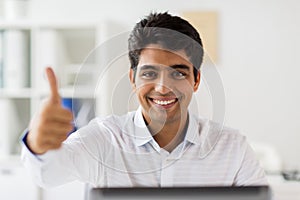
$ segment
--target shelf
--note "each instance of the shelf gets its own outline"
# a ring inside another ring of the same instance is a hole
[[[95,86],[98,79],[99,58],[93,53],[99,40],[112,35],[108,32],[115,27],[111,23],[107,24],[100,21],[94,21],[56,20],[48,21],[25,19],[19,19],[9,20],[0,18],[1,47],[0,50],[0,68],[2,64],[2,71],[0,71],[2,85],[0,89],[1,110],[3,115],[0,115],[3,123],[1,126],[7,129],[0,137],[0,154],[7,154],[0,157],[0,164],[9,160],[13,160],[10,154],[15,154],[19,152],[19,147],[18,138],[21,132],[27,127],[30,120],[34,114],[38,111],[41,101],[50,94],[49,84],[45,74],[45,67],[52,66],[56,74],[59,87],[59,92],[62,98],[70,98],[74,99],[74,116],[85,114],[83,126],[93,116],[97,106]],[[9,36],[9,41],[7,35],[12,33],[18,33],[20,38],[26,34],[26,50],[22,47],[22,43]],[[21,64],[22,59],[16,60],[17,56],[26,58],[24,62],[27,66],[17,70],[9,66],[26,66]],[[19,51],[8,47],[14,47],[18,47]],[[14,45],[9,45],[12,40]]]
[[[0,29],[29,29],[34,26],[33,25],[32,23],[26,20],[16,20],[18,21],[14,20],[15,21],[1,19],[0,22]]]
[[[75,98],[81,99],[79,98],[87,99],[91,99],[95,98],[94,90],[89,89],[91,88],[85,87],[77,87],[75,91],[74,88],[69,87],[71,88],[63,88],[59,89],[59,93],[62,98],[72,98],[77,99]],[[39,96],[42,98],[47,97],[49,95],[49,91],[45,90],[41,91]]]
[[[25,19],[16,19],[10,20],[4,19],[0,19],[0,29],[9,29],[14,28],[21,29],[42,28],[62,29],[66,29],[81,28],[79,29],[94,28],[98,25],[100,25],[104,22],[98,21],[76,21],[72,20],[66,21],[44,21]]]
[[[33,94],[32,90],[31,88],[15,89],[7,89],[1,88],[0,91],[0,98],[12,98],[16,99],[31,98],[31,97]]]
[[[86,87],[82,86],[84,87],[77,87],[74,91],[74,88],[66,88],[60,89],[60,94],[63,96],[61,97],[70,98],[86,98],[88,99],[95,98],[95,91],[90,89],[91,88]]]

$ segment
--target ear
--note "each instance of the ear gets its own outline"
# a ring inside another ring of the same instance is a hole
[[[133,69],[131,67],[129,73],[129,79],[132,87],[135,91],[136,87],[135,80],[134,76],[135,74]]]
[[[198,71],[196,79],[194,85],[193,89],[195,93],[197,91],[200,84],[201,77],[201,73],[202,72]]]

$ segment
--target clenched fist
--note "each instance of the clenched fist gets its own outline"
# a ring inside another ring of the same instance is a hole
[[[69,133],[74,129],[72,124],[73,118],[72,112],[61,105],[61,98],[58,91],[58,87],[56,77],[54,71],[50,67],[46,68],[46,73],[51,90],[50,95],[42,105],[39,111],[30,123],[28,136],[26,141],[28,146],[34,153],[38,154],[42,154],[46,152],[51,149],[56,149],[60,147],[63,141],[67,138]]]

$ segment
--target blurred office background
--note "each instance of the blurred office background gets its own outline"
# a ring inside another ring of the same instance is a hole
[[[154,0],[150,1],[132,0],[125,1],[119,0],[104,1],[100,0],[50,0],[1,0],[0,5],[0,31],[2,39],[0,39],[0,73],[1,77],[0,102],[0,124],[3,130],[0,134],[0,199],[17,199],[17,193],[22,196],[26,192],[32,200],[70,198],[81,199],[83,184],[76,183],[51,190],[42,190],[34,185],[19,163],[20,146],[17,141],[23,130],[38,107],[38,103],[47,93],[46,85],[43,81],[42,70],[46,64],[53,64],[60,77],[60,83],[63,87],[66,100],[75,96],[78,102],[77,118],[84,117],[83,124],[93,115],[123,112],[127,110],[127,102],[119,104],[113,98],[120,98],[122,94],[110,94],[112,99],[100,99],[95,100],[95,87],[89,94],[81,94],[81,90],[71,91],[76,74],[84,62],[85,67],[79,85],[89,87],[83,83],[91,76],[95,84],[99,80],[92,69],[98,61],[97,55],[103,51],[96,52],[94,48],[104,43],[113,44],[114,39],[118,41],[122,39],[126,47],[126,35],[137,21],[152,11],[165,11],[187,17],[191,16],[195,22],[201,24],[206,22],[197,21],[197,16],[208,16],[207,21],[214,23],[203,27],[207,32],[202,36],[210,37],[214,40],[207,44],[207,48],[211,48],[203,68],[208,70],[212,68],[216,69],[221,78],[225,93],[224,110],[224,124],[241,130],[247,137],[269,175],[270,181],[284,200],[300,198],[299,190],[300,150],[300,103],[299,77],[300,71],[300,2],[296,0],[229,0],[225,1],[213,0],[192,0],[188,1],[174,0]],[[119,87],[119,91],[129,90],[126,72],[129,66],[126,55],[121,54],[113,62],[111,69],[101,81],[101,87],[107,87],[106,92],[110,92]],[[214,118],[214,105],[208,84],[203,76],[202,84],[192,103],[197,106],[199,113],[209,118]],[[110,109],[108,105],[111,101],[122,108]],[[114,79],[108,75],[118,72],[120,76]],[[282,172],[288,173],[286,177],[294,180],[286,180],[281,176]],[[12,50],[6,50],[15,45],[19,47]],[[107,54],[113,54],[114,49],[109,49]],[[96,106],[89,107],[88,103]],[[86,114],[92,109],[93,113]],[[116,66],[123,66],[121,70]],[[9,70],[4,67],[11,66]],[[8,137],[7,131],[11,132]],[[20,59],[16,59],[17,54]]]

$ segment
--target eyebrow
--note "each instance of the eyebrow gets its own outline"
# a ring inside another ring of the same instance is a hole
[[[150,69],[154,70],[158,70],[159,68],[155,66],[151,65],[144,65],[140,67],[140,70],[146,70]]]
[[[176,69],[180,69],[189,70],[190,69],[187,65],[181,64],[177,64],[179,65],[174,65],[170,66],[171,68]]]
[[[177,64],[175,65],[169,66],[170,68],[175,69],[180,69],[189,70],[189,67],[187,65],[181,64]],[[140,70],[146,70],[150,69],[155,70],[159,70],[159,67],[158,66],[148,65],[144,65],[140,67]]]

